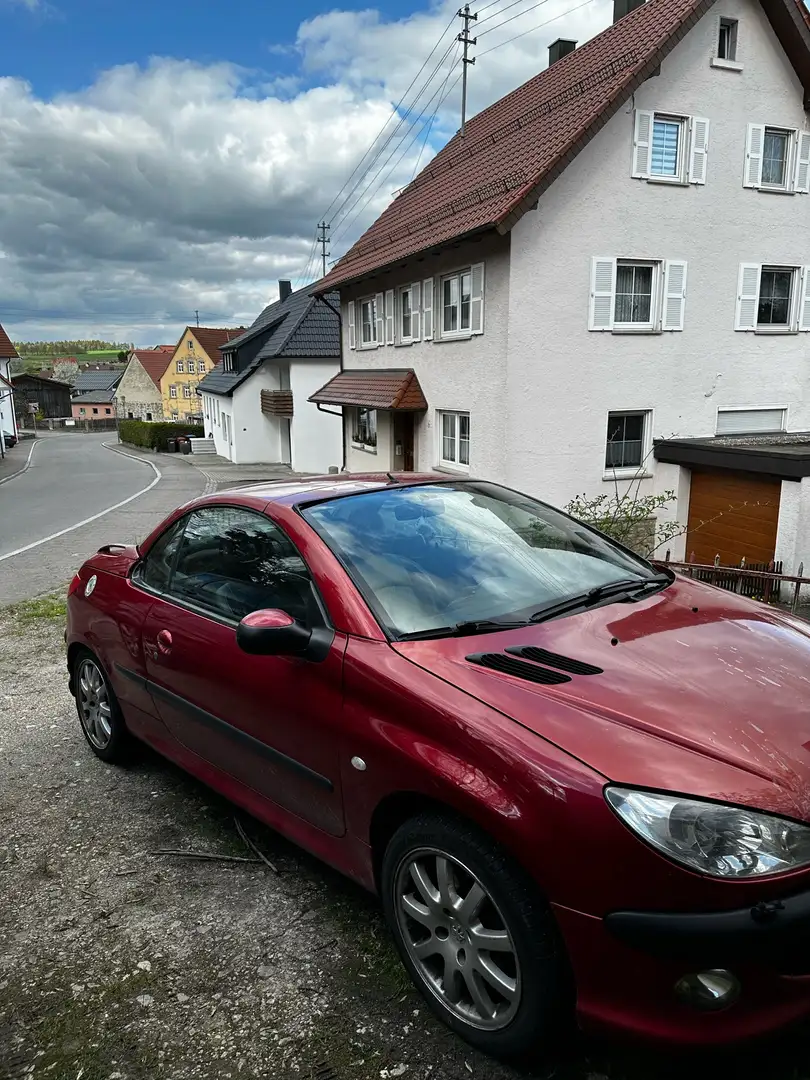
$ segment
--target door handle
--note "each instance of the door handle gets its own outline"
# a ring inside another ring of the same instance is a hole
[[[172,637],[169,631],[164,629],[158,632],[156,639],[159,652],[165,655],[171,654],[172,644]]]

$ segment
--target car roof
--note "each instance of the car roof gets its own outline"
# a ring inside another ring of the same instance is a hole
[[[217,498],[246,498],[293,506],[377,490],[407,486],[418,486],[429,483],[446,483],[467,477],[452,478],[438,473],[364,473],[358,474],[312,476],[302,479],[265,481],[220,491],[215,496],[206,497],[207,503]]]

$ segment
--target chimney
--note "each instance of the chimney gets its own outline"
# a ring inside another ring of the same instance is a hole
[[[279,300],[283,302],[291,296],[292,289],[290,280],[279,280],[278,284],[279,288]]]
[[[646,0],[614,0],[614,7],[613,22],[615,23],[628,14],[643,4]]]
[[[549,46],[549,67],[576,49],[577,42],[576,41],[559,38]]]

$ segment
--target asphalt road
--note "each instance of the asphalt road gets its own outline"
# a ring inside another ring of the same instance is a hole
[[[104,543],[140,541],[173,507],[203,492],[207,478],[187,462],[162,455],[127,456],[104,445],[115,445],[115,432],[92,434],[70,434],[41,437],[34,448],[29,469],[0,485],[0,605],[63,587],[83,560]],[[23,464],[29,448],[23,443],[13,450]]]

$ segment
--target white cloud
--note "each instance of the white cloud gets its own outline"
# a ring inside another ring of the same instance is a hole
[[[197,308],[208,325],[249,322],[273,293],[277,277],[294,277],[308,261],[317,222],[389,115],[458,7],[444,1],[438,7],[387,22],[375,11],[332,11],[301,24],[295,48],[300,71],[264,82],[230,64],[207,65],[155,58],[145,68],[129,65],[105,71],[88,90],[43,101],[19,79],[0,78],[0,262],[0,319],[16,338],[107,336],[145,343],[171,339]],[[339,255],[413,173],[420,152],[422,165],[458,124],[457,89],[432,126],[430,144],[421,149],[435,104],[425,105],[441,86],[451,87],[459,69],[450,67],[455,45],[414,113],[425,112],[404,143],[393,142],[347,202],[333,229],[333,256]],[[586,7],[483,57],[470,72],[470,110],[484,106],[546,65],[546,45],[558,35],[586,39],[610,20],[610,0],[592,0]],[[511,0],[497,0],[480,20],[478,53],[568,10],[575,0],[545,0],[535,11],[495,30]],[[452,26],[424,72],[429,73],[452,43],[458,26]]]

